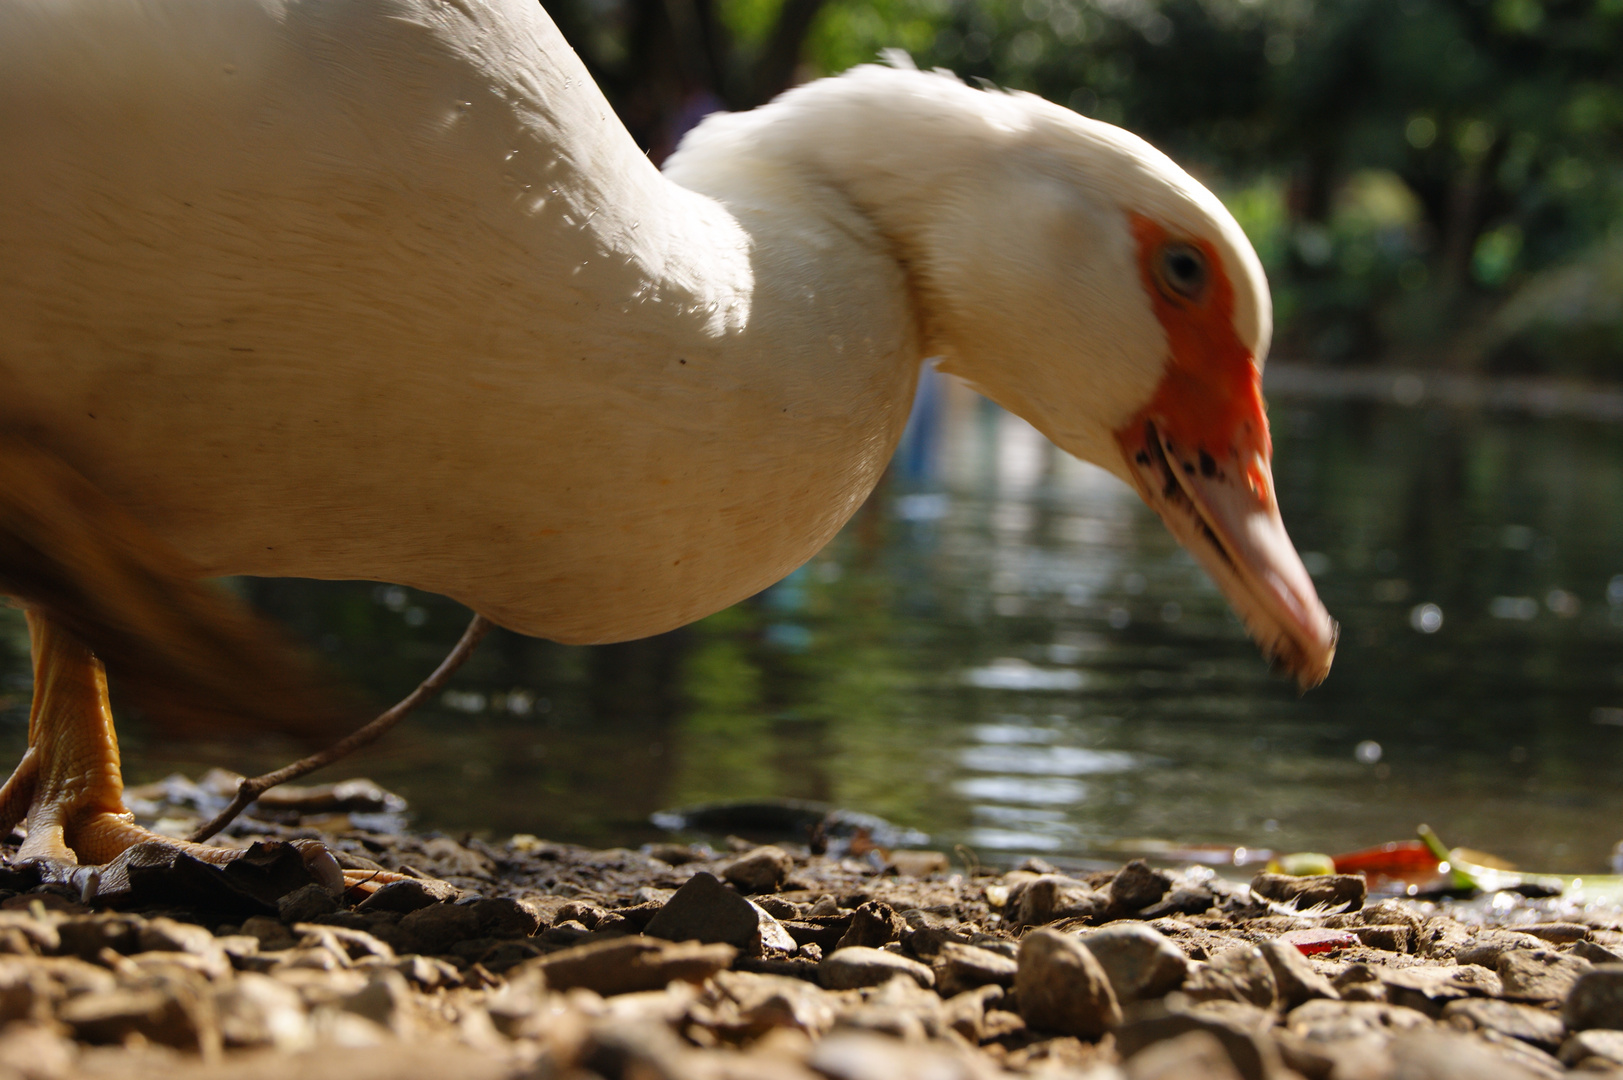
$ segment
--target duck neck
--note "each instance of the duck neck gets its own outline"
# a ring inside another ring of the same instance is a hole
[[[987,124],[975,122],[985,94],[944,78],[919,94],[918,73],[868,67],[857,74],[810,83],[752,112],[713,117],[689,136],[665,166],[666,175],[682,185],[716,198],[734,212],[767,203],[774,212],[790,205],[802,215],[815,216],[870,247],[883,249],[902,271],[925,349],[951,352],[941,319],[953,227],[964,215],[976,213],[972,179],[995,167],[1001,140],[987,138]]]

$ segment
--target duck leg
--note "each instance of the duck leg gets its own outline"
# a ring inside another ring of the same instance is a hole
[[[0,832],[25,821],[28,835],[16,855],[19,861],[41,863],[59,877],[78,880],[71,867],[107,863],[138,842],[153,841],[177,848],[201,860],[217,864],[230,861],[240,853],[162,837],[137,825],[124,805],[120,755],[107,690],[106,672],[97,657],[76,635],[37,609],[26,611],[33,657],[34,685],[28,748],[14,773],[0,789]]]
[[[26,611],[33,657],[34,685],[27,752],[0,790],[0,836],[24,822],[27,836],[15,855],[15,863],[39,865],[45,879],[77,887],[87,902],[95,898],[105,867],[137,845],[154,845],[218,866],[243,856],[242,850],[211,846],[157,834],[135,823],[124,803],[120,755],[102,662],[77,636],[42,611]],[[334,892],[357,885],[374,887],[400,878],[395,873],[342,869],[319,841],[294,841],[311,875]]]

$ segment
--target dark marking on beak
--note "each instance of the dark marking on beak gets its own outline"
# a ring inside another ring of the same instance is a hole
[[[1193,520],[1200,534],[1226,564],[1232,568],[1236,565],[1234,559],[1188,494],[1184,491],[1169,457],[1175,450],[1170,440],[1163,441],[1153,422],[1146,422],[1146,450],[1139,453],[1141,461],[1147,454],[1151,460],[1145,464],[1159,472],[1162,485],[1162,497],[1169,506],[1177,506]],[[1183,463],[1186,472],[1192,475],[1195,469],[1187,463]]]

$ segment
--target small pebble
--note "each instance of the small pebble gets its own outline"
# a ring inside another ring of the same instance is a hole
[[[845,990],[882,985],[899,974],[913,979],[920,987],[931,988],[935,985],[935,976],[929,967],[901,955],[867,947],[854,946],[839,949],[824,958],[818,966],[818,979],[825,988],[833,990]]]
[[[1085,945],[1071,937],[1040,929],[1027,934],[1021,942],[1015,988],[1023,1018],[1032,1028],[1094,1040],[1122,1023],[1122,1013],[1106,972]]]

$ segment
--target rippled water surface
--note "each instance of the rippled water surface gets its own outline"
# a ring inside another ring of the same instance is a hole
[[[578,649],[497,633],[436,705],[332,773],[370,776],[408,797],[422,827],[532,833],[598,844],[651,840],[650,811],[707,800],[793,795],[880,814],[996,859],[1022,852],[1107,856],[1142,838],[1332,852],[1408,837],[1424,821],[1449,841],[1497,852],[1536,870],[1604,869],[1623,818],[1623,426],[1470,408],[1273,396],[1277,483],[1287,522],[1344,634],[1331,679],[1305,697],[1268,672],[1214,588],[1123,484],[1054,451],[1027,426],[953,386],[935,384],[929,412],[879,492],[829,548],[791,578],[748,602],[671,636],[608,647]],[[383,703],[407,691],[456,639],[468,615],[446,600],[370,583],[249,582],[247,592],[319,646]],[[279,764],[292,748],[267,744],[173,746],[130,724],[125,734],[125,764],[132,781],[216,763],[248,771]],[[10,613],[0,657],[6,683],[0,749],[14,756],[23,744],[27,681],[19,618]]]

